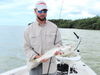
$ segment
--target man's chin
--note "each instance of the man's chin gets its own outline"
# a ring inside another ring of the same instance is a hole
[[[44,21],[46,20],[46,17],[38,17],[39,20]]]
[[[45,17],[40,17],[40,19],[45,19]]]

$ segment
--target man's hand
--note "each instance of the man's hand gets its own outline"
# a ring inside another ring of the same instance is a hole
[[[43,63],[49,61],[47,60],[49,59],[44,59],[40,61]]]
[[[41,55],[37,55],[33,58],[36,59],[37,59],[41,57]]]
[[[60,55],[64,54],[64,53],[60,51],[56,51],[55,54],[56,55]]]
[[[41,57],[43,55],[37,55],[33,58],[36,59],[37,59]],[[48,59],[44,59],[40,61],[43,62],[41,63],[46,62],[48,61]]]

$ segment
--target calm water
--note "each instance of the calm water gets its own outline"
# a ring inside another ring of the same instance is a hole
[[[24,28],[26,27],[20,26],[0,26],[0,73],[3,72],[7,71],[11,69],[25,65],[25,56],[23,50],[23,36]],[[89,30],[73,29],[60,29],[60,30],[62,37],[63,44],[71,44],[75,45],[77,42],[78,41],[73,33],[74,32],[76,32],[82,39],[81,45],[79,46],[80,52],[81,50],[82,59],[85,63],[89,65],[97,74],[98,75],[100,75],[100,30]]]

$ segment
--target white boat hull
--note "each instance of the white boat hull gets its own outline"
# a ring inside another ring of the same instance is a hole
[[[22,66],[24,67],[21,67],[8,71],[4,73],[1,73],[0,75],[29,75],[29,70],[28,72],[27,66]]]
[[[96,75],[96,73],[89,67],[84,63],[81,61],[76,62],[74,63],[75,67],[74,65],[76,71],[78,72],[76,73],[72,73],[68,75]],[[27,70],[27,66],[23,66],[23,67],[18,68],[4,73],[0,74],[1,75],[29,75],[29,71]]]

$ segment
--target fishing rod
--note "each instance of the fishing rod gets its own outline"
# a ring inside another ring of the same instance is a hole
[[[60,20],[61,16],[63,6],[64,0],[62,0],[61,9],[60,10],[59,18]],[[52,58],[50,58],[50,61],[48,69],[47,75],[49,75],[49,73],[51,62]],[[56,33],[57,33],[57,32],[56,31]],[[54,39],[54,41],[55,41],[55,40]]]
[[[62,2],[59,15],[59,20],[61,17],[63,6],[64,0],[62,0]]]
[[[60,19],[62,11],[64,0],[62,0],[61,9],[60,10],[59,19]],[[49,72],[51,64],[52,56],[50,59],[48,70],[47,75],[49,75]],[[57,36],[57,31],[56,34]],[[54,41],[55,43],[55,40]]]
[[[74,51],[77,50],[81,42],[81,38],[74,32],[73,32],[77,39],[79,40],[77,45],[74,50]]]

